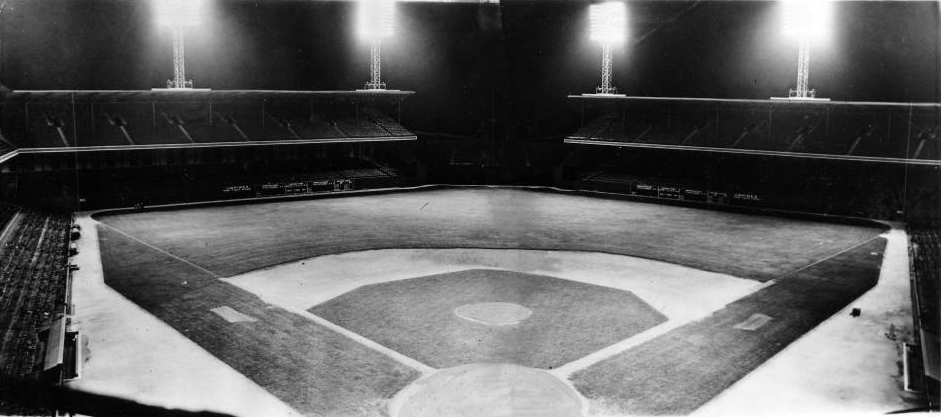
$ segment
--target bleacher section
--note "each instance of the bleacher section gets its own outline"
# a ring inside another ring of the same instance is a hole
[[[571,96],[581,99],[589,117],[581,128],[566,137],[566,141],[572,143],[595,143],[616,142],[620,146],[684,149],[698,148],[715,152],[746,153],[750,151],[795,154],[809,154],[868,160],[872,158],[892,159],[941,160],[941,105],[925,104],[832,102],[818,104],[794,103],[763,100],[671,99],[634,97],[599,99],[586,99],[580,96]]]
[[[71,220],[68,216],[45,213],[24,209],[19,219],[3,238],[3,244],[0,250],[0,310],[0,371],[4,378],[10,378],[57,383],[61,380],[61,363],[48,363],[47,358],[62,357],[61,347],[47,345],[50,340],[59,340],[62,336],[57,333],[65,330],[63,319],[67,311],[68,249]],[[48,410],[35,410],[0,398],[0,414],[49,414]],[[0,205],[0,215],[7,216],[10,211],[9,205]],[[54,326],[58,319],[60,326]]]

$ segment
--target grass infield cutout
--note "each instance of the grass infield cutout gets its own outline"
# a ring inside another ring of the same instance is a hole
[[[501,270],[472,269],[362,286],[308,310],[314,314],[432,367],[443,368],[472,363],[505,363],[548,369],[560,366],[639,333],[665,321],[666,317],[631,292],[546,276]],[[496,302],[517,304],[531,310],[531,316],[517,324],[498,326],[469,321],[454,313],[455,309],[472,304]]]

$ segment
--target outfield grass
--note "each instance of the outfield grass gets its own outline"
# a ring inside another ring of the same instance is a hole
[[[665,317],[639,298],[627,291],[544,276],[499,270],[473,269],[463,271],[363,286],[312,308],[309,311],[392,349],[434,367],[441,368],[474,363],[507,363],[550,369],[572,361],[666,321]],[[482,302],[505,302],[518,304],[533,310],[530,317],[515,325],[497,326],[475,323],[459,317],[453,312],[457,307]]]
[[[398,248],[505,248],[582,250],[644,257],[741,277],[767,281],[881,233],[882,229],[751,215],[514,189],[470,189],[432,190],[339,198],[249,204],[101,216],[101,221],[226,277],[265,267],[314,256],[371,249]]]
[[[877,283],[886,239],[877,238],[856,248],[782,279],[773,285],[733,303],[709,317],[683,326],[639,346],[600,362],[573,375],[574,385],[602,412],[617,414],[661,415],[688,414],[701,406],[804,334],[857,298]],[[755,331],[736,330],[732,327],[757,313],[774,317],[772,321]]]
[[[303,317],[265,303],[255,296],[221,280],[206,272],[154,250],[106,227],[98,227],[104,278],[107,284],[297,410],[308,415],[338,415],[381,416],[386,414],[387,402],[396,392],[418,377],[417,372]],[[258,319],[254,322],[229,323],[209,310],[221,306],[227,306]]]

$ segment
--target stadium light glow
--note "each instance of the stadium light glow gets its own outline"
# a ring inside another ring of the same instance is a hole
[[[358,5],[357,32],[360,38],[370,43],[370,80],[366,82],[364,90],[386,90],[386,84],[381,81],[381,43],[382,39],[391,37],[395,30],[395,0],[360,0]]]
[[[596,94],[617,94],[617,89],[611,84],[612,74],[612,45],[619,44],[625,41],[627,34],[627,11],[624,2],[614,1],[589,6],[589,39],[600,43],[602,47],[602,63],[601,86],[596,88]]]
[[[394,34],[395,28],[395,0],[360,0],[358,5],[357,28],[357,32],[361,39],[369,41],[390,37]]]
[[[599,4],[589,6],[589,39],[605,44],[617,44],[623,42],[626,37],[627,13],[625,4],[621,2],[610,2]]]
[[[195,0],[154,0],[154,4],[156,20],[158,25],[173,27],[190,27],[199,25],[202,6],[202,2]]]
[[[167,81],[167,90],[188,90],[194,87],[193,80],[186,80],[185,69],[185,28],[197,26],[200,22],[202,0],[152,0],[157,24],[168,27],[172,30],[173,38],[173,50],[174,72],[173,78]]]
[[[797,86],[789,91],[788,99],[801,100],[816,100],[816,90],[809,87],[809,79],[810,49],[812,42],[829,37],[832,18],[832,0],[782,0],[781,4],[783,21],[783,32],[785,36],[796,39],[799,44]]]
[[[827,37],[830,32],[832,17],[832,1],[824,0],[782,0],[783,32],[787,37],[818,39]]]

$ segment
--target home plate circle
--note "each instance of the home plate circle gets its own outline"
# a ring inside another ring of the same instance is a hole
[[[583,417],[582,400],[574,389],[558,378],[545,371],[512,364],[468,364],[442,370],[415,382],[393,398],[390,411],[391,417],[437,417],[482,416],[544,417]]]
[[[500,302],[484,302],[464,305],[454,310],[455,315],[467,320],[482,324],[491,325],[511,325],[516,324],[530,317],[533,312],[529,309],[520,305],[512,303]]]

